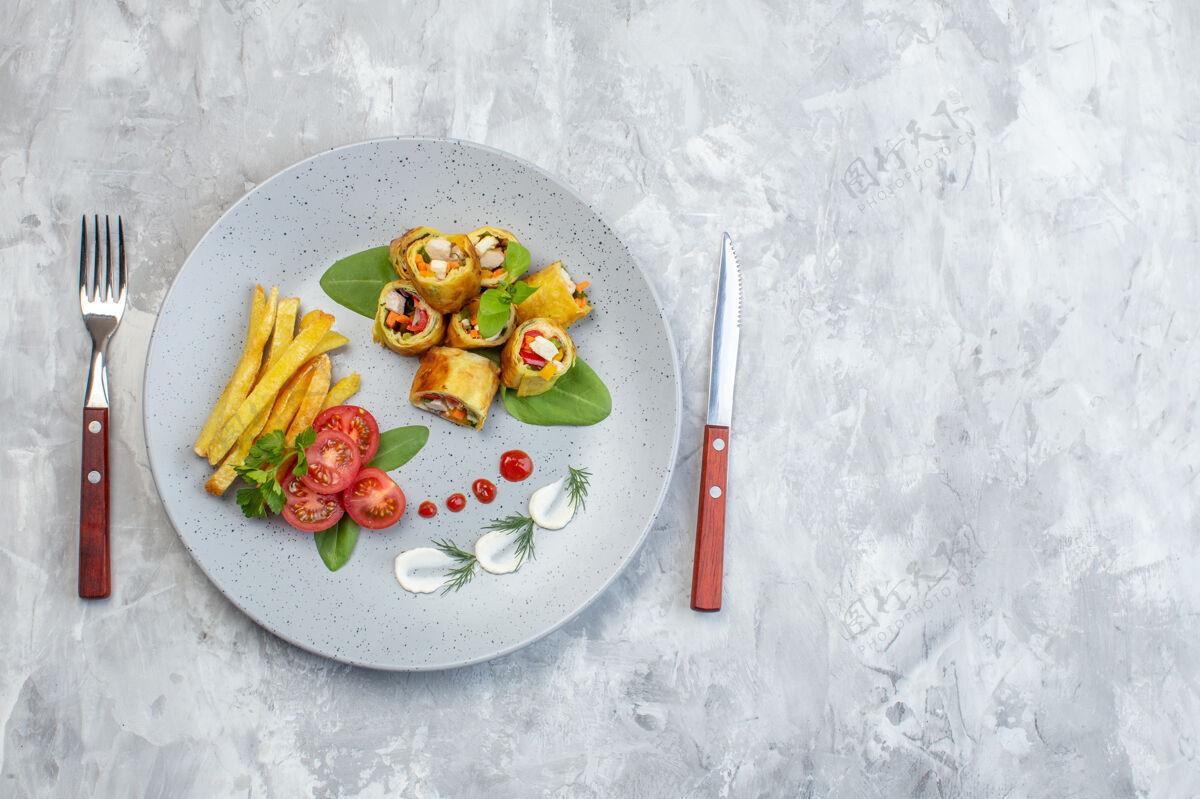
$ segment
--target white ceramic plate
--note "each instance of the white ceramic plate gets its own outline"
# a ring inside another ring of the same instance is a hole
[[[562,625],[601,593],[637,551],[660,505],[675,460],[680,414],[679,381],[670,333],[655,293],[628,250],[585,200],[541,169],[491,148],[459,141],[401,138],[370,141],[322,153],[285,170],[250,192],[218,220],[196,246],[167,293],[153,332],[145,373],[144,420],[151,470],[169,516],[186,547],[219,590],[258,623],[293,644],[343,662],[395,671],[442,669],[488,660],[526,645]],[[371,341],[371,321],[337,305],[318,286],[323,271],[340,257],[386,243],[406,229],[422,224],[460,233],[489,223],[510,229],[531,251],[533,271],[561,258],[576,280],[590,280],[595,312],[570,329],[580,353],[612,391],[613,411],[605,421],[591,427],[541,427],[523,424],[508,416],[498,395],[482,434],[416,410],[407,400],[417,360],[396,356]],[[399,525],[382,532],[362,531],[351,559],[335,574],[325,569],[310,534],[294,531],[280,520],[246,520],[231,495],[215,499],[202,488],[211,468],[191,451],[194,439],[239,357],[253,284],[280,286],[280,296],[300,296],[302,312],[318,306],[338,316],[334,328],[352,341],[333,355],[335,379],[355,371],[362,375],[362,389],[351,401],[373,412],[383,430],[416,423],[430,427],[429,443],[412,461],[392,474],[407,495],[408,509]],[[393,558],[402,550],[448,537],[469,550],[488,520],[526,509],[530,492],[562,475],[568,463],[594,474],[586,508],[565,530],[536,534],[536,558],[512,576],[481,575],[456,594],[412,595],[401,589],[393,577]],[[536,472],[524,483],[508,483],[498,476],[500,454],[515,447],[531,454]],[[475,501],[469,488],[481,476],[498,484],[498,497],[490,506]],[[444,499],[457,491],[470,497],[465,511],[447,512]],[[426,498],[439,503],[439,515],[427,521],[415,512]]]

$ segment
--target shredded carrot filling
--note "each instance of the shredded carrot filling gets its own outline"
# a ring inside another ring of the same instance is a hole
[[[576,292],[581,292],[587,289],[590,285],[590,281],[584,281],[577,284],[576,287]]]

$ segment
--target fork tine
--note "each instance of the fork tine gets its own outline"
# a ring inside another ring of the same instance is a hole
[[[94,301],[99,298],[101,250],[100,251],[99,228],[98,215],[94,215],[94,250],[92,283],[89,289],[89,299]]]
[[[79,286],[81,302],[86,299],[87,281],[88,243],[86,214],[82,216],[81,234],[80,257]]]
[[[123,303],[125,299],[127,283],[126,276],[126,270],[125,253],[123,237],[123,224],[121,216],[118,216],[118,301]]]
[[[105,281],[103,298],[105,302],[113,302],[115,298],[113,287],[114,270],[113,266],[111,233],[109,216],[106,214],[105,223]]]

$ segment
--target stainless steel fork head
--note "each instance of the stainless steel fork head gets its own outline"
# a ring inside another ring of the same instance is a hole
[[[117,260],[115,265],[113,259],[110,219],[106,215],[104,226],[103,275],[101,269],[102,260],[99,217],[94,215],[92,237],[93,251],[89,260],[89,240],[87,219],[85,214],[82,221],[79,285],[81,311],[85,325],[92,339],[93,347],[85,406],[91,408],[108,408],[107,378],[104,360],[106,344],[122,318],[127,298],[127,279],[122,219],[118,216],[117,245]]]

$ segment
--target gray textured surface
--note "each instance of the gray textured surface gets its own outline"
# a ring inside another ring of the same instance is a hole
[[[854,3],[621,5],[504,3],[322,4],[294,1],[18,3],[4,5],[0,70],[0,250],[4,273],[0,391],[7,417],[0,465],[11,508],[1,542],[0,795],[95,796],[1184,796],[1199,792],[1196,494],[1197,272],[1198,10],[1189,2]],[[149,327],[167,284],[200,234],[246,189],[303,156],[347,142],[397,132],[479,139],[539,163],[591,197],[648,267],[669,308],[685,376],[683,447],[667,503],[643,551],[610,591],[576,622],[527,649],[493,663],[444,674],[395,675],[355,670],[300,652],[254,626],[209,586],[168,525],[147,474],[138,398]],[[133,306],[112,345],[115,590],[111,601],[85,604],[74,597],[78,422],[88,344],[71,299],[77,216],[88,209],[124,213],[134,226]],[[726,611],[702,617],[686,609],[714,247],[721,228],[734,233],[746,270],[747,317],[732,451]]]

